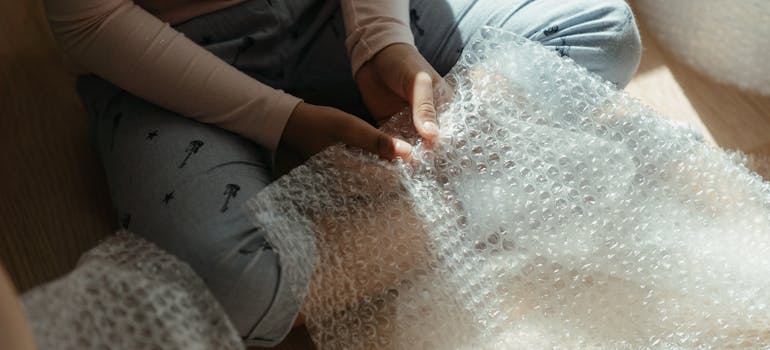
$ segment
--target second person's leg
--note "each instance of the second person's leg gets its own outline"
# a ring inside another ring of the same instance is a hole
[[[410,19],[416,45],[422,54],[441,75],[445,75],[457,62],[465,45],[481,26],[492,26],[514,32],[552,48],[561,55],[570,57],[577,63],[622,88],[626,85],[638,66],[641,55],[640,37],[630,7],[622,0],[506,0],[411,0],[410,5]],[[350,66],[345,47],[345,29],[340,10],[338,9],[322,26],[315,28],[312,40],[307,45],[294,49],[298,59],[296,66],[291,67],[293,80],[287,91],[312,103],[333,106],[364,118],[368,115],[350,71]]]
[[[506,0],[412,0],[410,10],[413,30],[417,47],[442,76],[455,64],[468,40],[481,26],[492,26],[513,32],[552,48],[561,55],[570,57],[577,63],[622,88],[629,82],[639,63],[641,55],[640,37],[630,7],[622,0]],[[435,7],[451,9],[451,18],[446,18],[448,11],[435,11]]]

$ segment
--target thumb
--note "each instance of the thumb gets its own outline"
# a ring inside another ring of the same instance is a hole
[[[416,129],[420,135],[429,140],[433,139],[438,136],[438,125],[436,117],[436,110],[434,105],[433,86],[433,80],[430,74],[420,70],[415,77],[412,89],[411,102],[413,120]]]
[[[346,126],[340,129],[338,136],[338,141],[351,146],[359,148],[389,160],[397,158],[410,159],[411,155],[412,147],[408,142],[394,138],[375,128],[366,122],[353,116],[349,116],[346,122]]]

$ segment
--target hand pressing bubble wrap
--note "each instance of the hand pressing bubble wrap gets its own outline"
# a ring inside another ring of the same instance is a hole
[[[703,142],[699,135],[664,118],[567,59],[511,33],[485,27],[469,42],[458,64],[446,78],[455,90],[439,108],[440,141],[429,146],[415,136],[409,115],[398,115],[384,128],[416,144],[413,161],[389,163],[341,146],[332,147],[277,181],[247,203],[256,223],[264,230],[285,267],[284,282],[294,294],[277,302],[301,303],[312,337],[321,349],[770,349],[770,186],[744,166],[743,158]]]

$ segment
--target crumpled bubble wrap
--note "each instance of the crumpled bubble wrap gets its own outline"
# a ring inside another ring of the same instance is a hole
[[[244,349],[241,340],[217,301],[190,267],[152,244],[127,232],[119,232],[82,256],[77,267],[64,277],[25,293],[22,300],[39,349],[55,349],[72,350],[97,349]]]
[[[332,147],[271,185],[246,203],[280,257],[293,302],[302,303],[310,334],[321,349],[770,349],[770,186],[742,163],[743,158],[703,142],[697,133],[673,123],[589,72],[539,45],[502,30],[484,28],[471,40],[456,67],[446,77],[455,90],[439,108],[440,141],[430,146],[415,138],[409,115],[398,115],[385,129],[416,144],[413,162],[386,162],[341,146]]]
[[[770,54],[770,0],[636,0],[634,4],[639,13],[639,17],[647,24],[647,28],[669,51],[682,61],[720,81],[725,82],[766,95],[770,95],[770,64],[766,61]]]

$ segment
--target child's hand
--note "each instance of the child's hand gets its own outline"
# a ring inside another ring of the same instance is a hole
[[[382,122],[392,115],[401,111],[404,106],[409,105],[412,110],[414,124],[419,134],[426,139],[430,140],[438,136],[438,127],[434,103],[433,88],[445,82],[417,50],[414,46],[405,44],[393,44],[382,50],[360,68],[355,77],[364,102],[372,115],[378,122]]]
[[[393,159],[398,157],[409,159],[412,147],[409,143],[391,137],[358,118],[335,108],[315,105],[304,103],[300,103],[294,110],[287,123],[277,150],[276,159],[280,173],[287,171],[329,146],[338,142],[365,150],[386,159]]]

